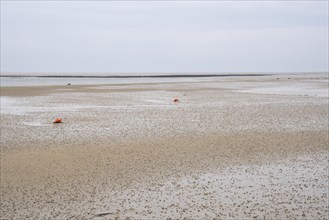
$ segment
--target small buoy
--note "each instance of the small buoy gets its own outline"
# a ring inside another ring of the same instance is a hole
[[[173,101],[174,102],[179,102],[179,99],[178,98],[174,98]]]
[[[62,118],[56,118],[54,122],[52,123],[62,123]]]

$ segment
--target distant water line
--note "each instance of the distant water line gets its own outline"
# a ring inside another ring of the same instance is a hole
[[[196,78],[205,77],[221,77],[248,76],[264,76],[265,74],[173,74],[153,75],[14,75],[8,74],[10,75],[3,75],[0,77],[29,77],[50,78],[173,78],[198,77]]]
[[[172,75],[104,75],[39,75],[3,75],[0,77],[1,87],[10,86],[38,86],[61,85],[65,85],[69,84],[74,85],[81,85],[104,84],[119,84],[152,83],[160,83],[183,82],[208,81],[215,77],[255,76],[263,76],[260,74],[205,74],[207,75],[198,74],[178,75],[174,74]]]
[[[63,77],[58,76],[54,77],[34,77],[36,76],[24,77],[19,76],[11,77],[8,76],[4,77],[0,77],[1,87],[14,86],[41,86],[64,85],[95,85],[106,84],[110,85],[121,84],[127,84],[150,83],[162,83],[185,82],[193,82],[203,80],[209,80],[212,78],[181,77],[179,78],[169,77],[111,77],[71,77],[67,76]]]

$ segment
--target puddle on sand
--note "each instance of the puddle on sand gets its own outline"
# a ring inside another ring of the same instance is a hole
[[[46,124],[36,121],[32,121],[30,122],[23,122],[24,125],[29,126],[35,127],[42,126],[49,126],[53,124],[51,123]]]

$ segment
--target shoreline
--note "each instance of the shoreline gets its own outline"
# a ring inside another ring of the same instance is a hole
[[[178,72],[177,73],[173,72],[124,72],[120,73],[110,72],[102,72],[96,73],[98,72],[93,73],[87,72],[61,72],[56,73],[38,72],[35,73],[31,72],[6,72],[0,73],[0,77],[44,77],[48,78],[51,77],[58,78],[56,77],[73,78],[80,78],[78,77],[87,78],[144,78],[153,77],[158,78],[156,77],[162,78],[171,77],[169,78],[176,77],[216,77],[239,76],[267,76],[280,75],[284,76],[291,75],[296,75],[329,74],[329,72],[314,71],[302,72],[231,72]]]
[[[107,75],[109,76],[103,75],[52,75],[1,75],[1,77],[10,77],[14,78],[19,77],[17,78],[26,77],[47,78],[180,78],[184,77],[193,78],[214,77],[230,77],[247,76],[245,77],[252,76],[269,76],[273,74],[167,74],[165,75]]]

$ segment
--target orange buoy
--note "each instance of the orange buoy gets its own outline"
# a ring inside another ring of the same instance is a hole
[[[54,122],[52,123],[62,123],[62,118],[56,118]]]
[[[174,102],[179,102],[179,99],[178,98],[174,98],[173,101]]]

